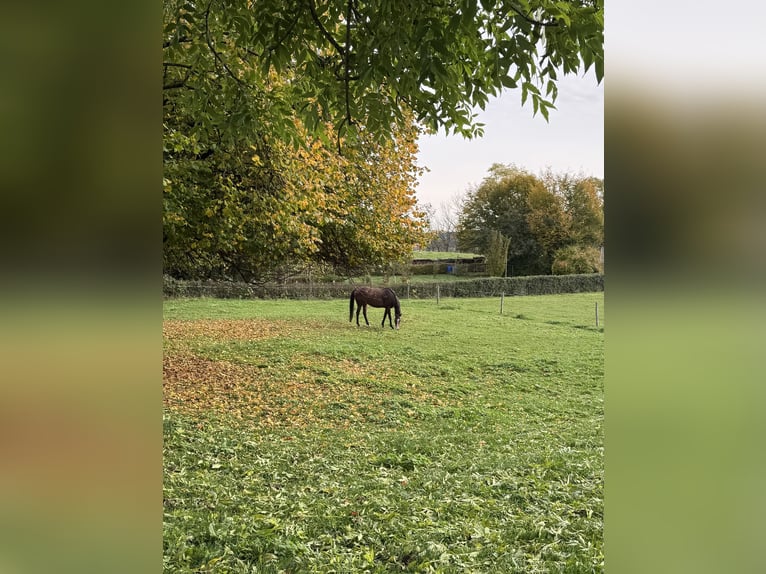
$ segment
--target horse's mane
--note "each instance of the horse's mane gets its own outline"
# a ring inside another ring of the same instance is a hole
[[[389,286],[385,289],[390,292],[393,296],[394,298],[394,305],[397,315],[401,315],[401,311],[400,302],[397,295],[396,294]]]

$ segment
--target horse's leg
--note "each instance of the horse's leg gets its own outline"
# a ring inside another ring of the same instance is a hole
[[[389,321],[390,322],[391,321],[390,314],[390,308],[386,307],[384,312],[383,319],[381,325],[381,327],[384,327],[386,318],[388,315]]]
[[[367,303],[364,303],[363,306],[363,313],[366,324],[369,326],[369,323],[367,315]]]
[[[359,317],[360,313],[362,310],[362,304],[361,304],[357,301],[356,321],[357,326],[361,326],[359,324]]]

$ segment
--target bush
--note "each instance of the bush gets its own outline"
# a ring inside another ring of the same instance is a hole
[[[554,275],[580,274],[593,273],[602,273],[603,271],[599,250],[593,247],[569,246],[555,252],[551,270]]]

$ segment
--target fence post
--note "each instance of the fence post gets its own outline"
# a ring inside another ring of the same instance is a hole
[[[408,282],[407,287],[407,298],[409,301],[410,297],[410,286]]]
[[[503,315],[504,299],[504,292],[501,293],[500,310],[500,314]]]
[[[595,313],[596,327],[599,327],[599,314],[598,303],[596,300],[595,307]]]
[[[440,299],[440,287],[441,286],[437,285],[436,296],[436,300],[438,306]]]

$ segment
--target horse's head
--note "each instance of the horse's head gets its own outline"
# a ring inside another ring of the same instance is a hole
[[[395,313],[395,329],[399,330],[402,315],[400,302],[398,298],[392,289],[387,289],[393,297],[393,305]],[[390,314],[389,317],[390,320]]]

